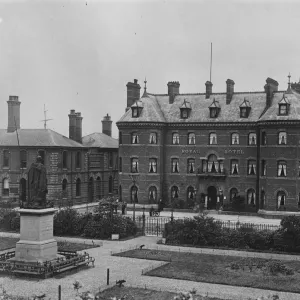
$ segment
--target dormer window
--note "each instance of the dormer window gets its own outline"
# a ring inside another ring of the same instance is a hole
[[[143,110],[143,105],[142,101],[139,100],[137,101],[131,106],[132,114],[132,118],[137,118],[141,116],[142,108]]]
[[[219,102],[214,99],[212,103],[209,107],[210,111],[210,118],[217,118],[219,114],[220,110],[220,107]]]
[[[248,118],[251,110],[250,102],[248,100],[244,99],[243,103],[240,106],[240,118]]]
[[[191,109],[191,107],[190,103],[185,100],[187,99],[184,99],[184,101],[181,107],[180,106],[181,116],[182,119],[186,119],[189,118]]]
[[[290,104],[288,100],[283,93],[283,97],[278,104],[279,106],[278,116],[279,115],[288,115],[289,111],[289,108]]]

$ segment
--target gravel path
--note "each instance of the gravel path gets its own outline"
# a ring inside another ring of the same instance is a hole
[[[110,268],[110,282],[113,286],[116,280],[125,279],[127,286],[133,286],[146,287],[150,289],[179,292],[180,291],[188,291],[195,288],[198,294],[220,297],[225,299],[242,300],[254,299],[271,294],[278,294],[281,300],[300,300],[300,294],[291,293],[277,292],[252,288],[230,286],[224,285],[195,282],[146,276],[141,275],[143,269],[159,266],[162,262],[111,256],[111,252],[117,252],[126,249],[144,244],[145,248],[173,250],[192,252],[223,254],[217,250],[207,249],[200,249],[185,247],[175,247],[163,245],[156,245],[157,237],[146,237],[142,236],[132,240],[122,241],[104,241],[101,247],[86,250],[96,259],[94,268],[83,269],[76,273],[70,273],[67,275],[42,280],[18,278],[0,277],[0,282],[8,293],[15,295],[31,296],[35,294],[39,295],[45,293],[50,299],[57,299],[58,293],[58,285],[62,286],[62,299],[74,299],[75,294],[72,284],[76,279],[83,283],[83,291],[89,290],[95,293],[100,288],[102,289],[107,288],[106,281],[106,276],[107,268]],[[233,255],[253,255],[253,252],[226,251],[226,254]],[[18,237],[18,234],[6,233],[0,233],[0,236],[7,236]],[[58,238],[58,240],[79,241],[76,238]],[[83,242],[92,243],[91,240],[79,239]],[[298,256],[288,256],[289,259],[294,259]],[[101,245],[102,241],[93,240]],[[275,258],[274,253],[271,257]],[[267,256],[271,254],[262,254]]]

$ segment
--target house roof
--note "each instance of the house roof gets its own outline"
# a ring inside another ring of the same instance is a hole
[[[50,129],[18,129],[17,131],[8,133],[6,129],[0,129],[0,145],[9,146],[18,146],[18,139],[19,137],[19,145],[29,147],[31,146],[36,147],[73,147],[80,148],[85,147],[79,143],[60,134]],[[17,139],[17,134],[19,135]]]
[[[82,139],[83,145],[87,147],[114,148],[118,148],[118,140],[111,137],[103,133],[92,133],[92,134],[85,136]]]

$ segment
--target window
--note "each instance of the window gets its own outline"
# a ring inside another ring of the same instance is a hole
[[[119,172],[122,172],[122,157],[119,157]]]
[[[132,118],[136,118],[140,117],[143,107],[143,105],[142,101],[139,100],[137,101],[131,106],[132,112]]]
[[[210,113],[210,118],[217,118],[219,114],[220,110],[220,107],[219,102],[214,99],[212,103],[209,107]]]
[[[231,175],[238,175],[239,171],[238,166],[238,160],[231,160]]]
[[[191,105],[190,102],[186,101],[186,99],[184,99],[184,101],[181,107],[180,108],[181,114],[181,118],[183,119],[187,119],[189,117],[191,109]]]
[[[217,144],[217,137],[216,133],[210,133],[209,136],[209,144],[212,145]]]
[[[179,133],[173,133],[172,138],[172,144],[175,145],[179,145]]]
[[[179,159],[177,158],[173,158],[172,161],[172,173],[179,173]]]
[[[239,134],[237,133],[233,133],[231,136],[231,144],[234,145],[238,145],[239,143]]]
[[[38,150],[38,154],[42,159],[41,163],[44,165],[45,165],[45,151],[43,150]]]
[[[286,199],[286,195],[284,191],[279,191],[277,194],[277,207],[279,208],[285,205]]]
[[[287,166],[285,161],[279,161],[278,164],[278,177],[286,177],[287,175]]]
[[[122,144],[122,133],[123,132],[119,131],[119,144]]]
[[[177,186],[173,186],[171,189],[171,199],[173,200],[178,199],[179,195],[179,190]]]
[[[254,189],[249,189],[247,192],[247,198],[248,204],[252,205],[256,205],[255,204],[256,195]]]
[[[261,176],[266,176],[266,161],[264,160],[262,160],[261,165]]]
[[[245,107],[241,107],[240,110],[240,118],[247,118],[248,117],[247,108]]]
[[[133,133],[132,134],[132,144],[138,144],[139,142],[139,138],[137,133],[135,132]]]
[[[113,193],[113,177],[111,176],[109,176],[109,186],[108,191],[109,193]]]
[[[232,188],[230,191],[230,202],[233,202],[238,195],[238,192],[236,188]]]
[[[63,179],[62,184],[62,198],[67,198],[67,179]]]
[[[219,163],[217,159],[216,155],[212,154],[208,157],[207,165],[207,169],[209,173],[214,173],[219,172]]]
[[[109,168],[112,168],[113,164],[113,154],[110,152],[108,152],[108,164]]]
[[[151,186],[149,189],[149,196],[148,194],[149,203],[152,204],[157,203],[157,188],[155,186]]]
[[[240,106],[240,118],[248,118],[249,115],[251,110],[250,102],[244,98],[244,100],[242,104]]]
[[[139,167],[138,158],[132,158],[131,161],[131,172],[134,173],[138,173],[139,171]]]
[[[8,168],[9,166],[9,155],[10,157],[9,153],[9,150],[3,150],[3,167]]]
[[[149,161],[149,173],[156,173],[157,171],[157,159],[155,158],[150,158]]]
[[[101,182],[101,178],[98,176],[96,180],[96,195],[97,199],[101,199],[102,197],[102,193]]]
[[[248,144],[251,145],[256,145],[257,141],[256,143],[256,133],[250,133],[248,137]]]
[[[132,186],[131,189],[131,203],[138,203],[138,188],[136,186]]]
[[[77,178],[76,183],[76,197],[81,196],[81,182],[80,178]]]
[[[279,115],[287,115],[288,113],[288,108],[286,104],[279,104]]]
[[[278,144],[281,145],[286,145],[287,143],[287,133],[285,132],[279,132],[278,137]]]
[[[262,140],[261,141],[262,145],[267,145],[267,137],[266,132],[263,131],[262,134]]]
[[[195,145],[195,133],[189,133],[188,136],[188,145]]]
[[[133,118],[137,118],[138,116],[138,109],[136,108],[132,108],[132,116]]]
[[[78,151],[76,153],[76,168],[81,168],[81,153],[82,152]]]
[[[195,159],[191,158],[189,159],[188,160],[188,166],[187,173],[195,173]]]
[[[63,169],[67,169],[67,151],[63,151],[62,156],[62,167]]]
[[[255,175],[256,173],[256,161],[252,160],[249,160],[248,163],[248,175]]]
[[[181,112],[181,118],[186,119],[188,118],[188,110],[186,109],[182,109]]]
[[[3,182],[2,192],[2,196],[9,196],[9,180],[8,178],[4,178],[2,184]]]
[[[195,191],[194,187],[190,186],[189,186],[187,190],[187,198],[191,200],[194,200],[195,198]]]
[[[157,134],[155,133],[150,133],[149,142],[151,144],[157,144]]]
[[[21,150],[20,153],[20,168],[26,168],[27,166],[27,151],[25,150]]]

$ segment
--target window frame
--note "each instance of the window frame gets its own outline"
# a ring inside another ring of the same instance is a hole
[[[247,175],[250,176],[255,176],[257,173],[257,165],[256,160],[252,159],[249,159],[247,162]]]
[[[280,103],[279,106],[278,111],[278,115],[283,116],[284,116],[288,115],[289,111],[288,110],[288,104],[286,103]],[[282,112],[282,108],[285,108],[284,112]]]
[[[155,203],[157,203],[157,198],[158,200],[157,194],[157,190],[156,186],[153,185],[149,187],[148,192],[148,199],[150,204]],[[154,193],[154,198],[153,195],[153,191]],[[152,199],[151,197],[152,195]]]
[[[178,132],[173,132],[172,135],[172,145],[179,145],[180,143],[180,136]]]
[[[63,150],[62,153],[62,169],[68,169],[68,154],[67,150]]]
[[[148,168],[149,173],[157,173],[157,158],[150,157],[149,160],[149,170]],[[152,172],[151,170],[152,168]]]
[[[287,176],[287,162],[283,160],[279,160],[278,162],[277,160],[277,177],[286,178]],[[281,171],[280,168],[279,170],[280,166],[282,166]],[[284,173],[283,174],[283,175],[280,174]]]
[[[195,145],[196,143],[196,134],[194,132],[190,132],[189,134],[188,132],[187,140],[187,144],[190,145]]]
[[[157,133],[155,132],[150,132],[149,139],[149,144],[157,144]]]
[[[175,174],[179,174],[180,173],[179,164],[179,158],[171,158],[171,173]]]
[[[248,145],[252,146],[256,146],[257,144],[257,134],[254,132],[250,132],[248,135]],[[252,140],[254,136],[254,143],[252,143]]]
[[[239,133],[235,132],[231,134],[231,145],[239,145],[240,144],[239,137]],[[235,139],[237,142],[238,143],[234,143],[234,137]]]
[[[247,204],[250,205],[255,205],[256,203],[256,192],[253,188],[249,188],[247,191]],[[249,196],[252,196],[250,200],[249,202]],[[253,202],[252,204],[252,200],[253,198]]]
[[[131,144],[139,144],[139,136],[137,132],[132,132],[131,137]]]
[[[82,163],[81,151],[76,151],[75,160],[75,168],[77,169],[81,169],[82,165],[81,163]]]
[[[237,159],[231,159],[230,164],[230,175],[234,175],[235,176],[239,175],[239,160]],[[233,164],[235,164],[235,170],[238,172],[234,173],[234,169],[232,168],[234,168]]]
[[[193,158],[188,158],[187,161],[187,173],[190,174],[195,174],[195,159]],[[191,173],[191,168],[193,169]]]
[[[23,149],[21,149],[20,152],[20,169],[26,169],[27,167],[27,150]]]
[[[2,156],[2,167],[8,169],[6,168],[10,168],[10,151],[7,149],[3,149]]]
[[[76,180],[76,189],[75,193],[76,197],[80,197],[81,195],[81,180],[82,179],[78,178]]]
[[[139,161],[138,157],[132,157],[131,160],[131,173],[139,173]]]
[[[287,132],[285,131],[279,131],[278,134],[278,145],[287,145]],[[284,143],[281,143],[282,140],[284,140]]]
[[[209,133],[209,145],[217,145],[218,144],[217,139],[217,133],[216,132],[213,132]],[[214,141],[213,137],[215,137],[215,143],[213,143],[213,139]]]

